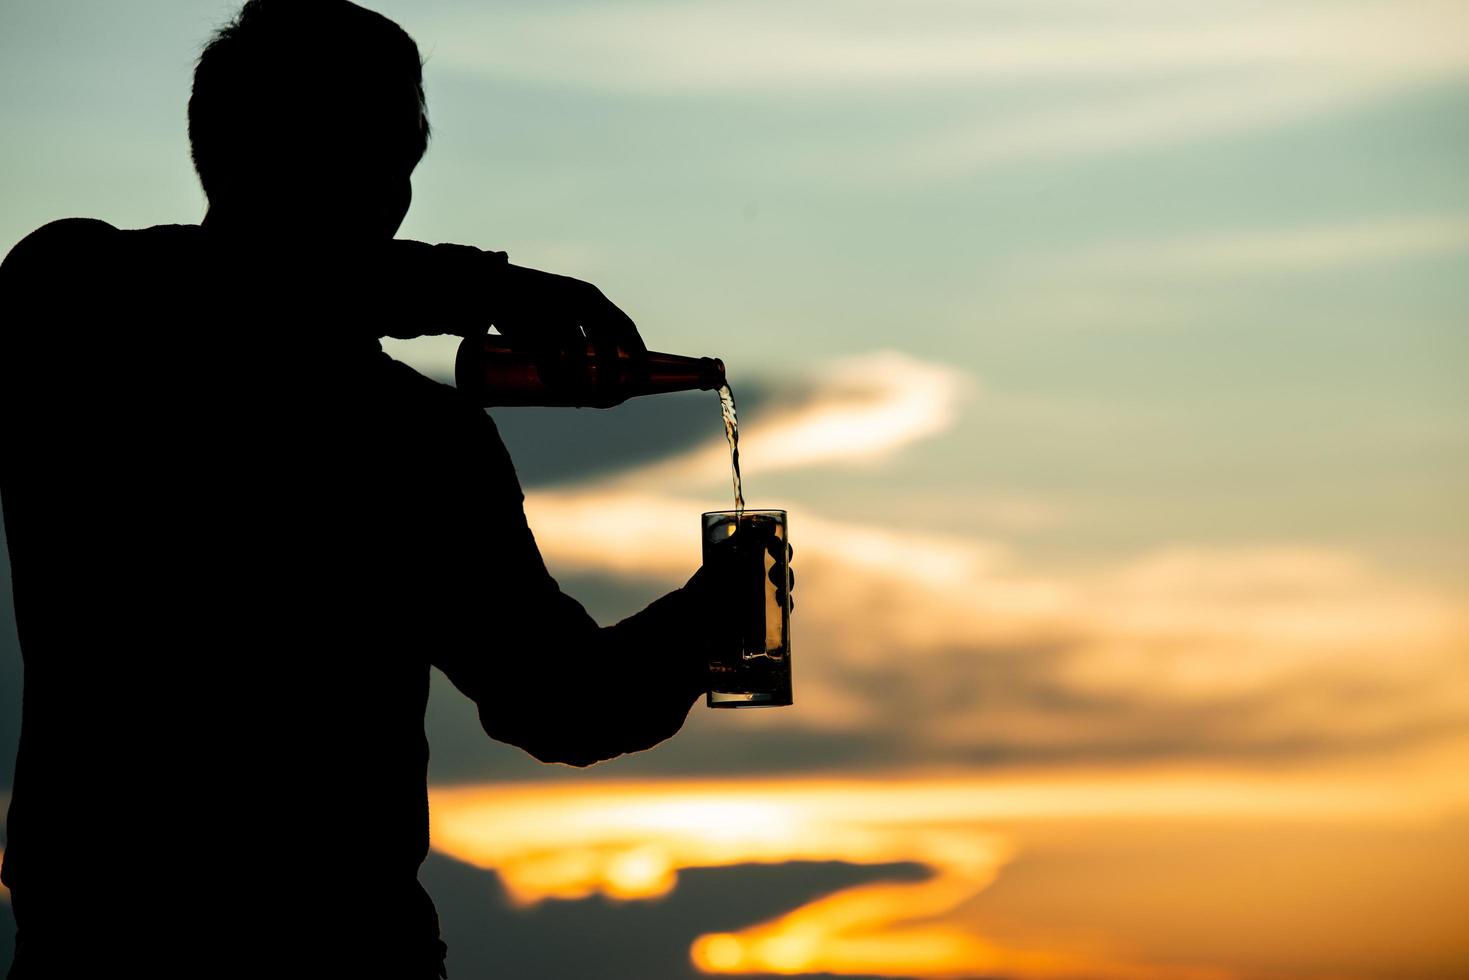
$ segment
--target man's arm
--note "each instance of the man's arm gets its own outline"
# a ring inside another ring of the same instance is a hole
[[[707,663],[722,620],[708,613],[728,563],[701,568],[688,583],[614,626],[602,628],[549,575],[525,518],[522,494],[512,464],[490,417],[460,394],[436,383],[453,405],[423,425],[452,435],[440,451],[441,503],[454,522],[445,536],[458,544],[452,554],[429,564],[446,573],[421,600],[421,608],[434,609],[430,658],[478,707],[482,727],[491,737],[521,747],[540,760],[581,766],[650,747],[675,733],[706,686]],[[504,253],[484,252],[469,246],[394,240],[387,249],[388,274],[411,284],[405,296],[423,295],[422,309],[410,305],[380,307],[381,336],[410,337],[433,333],[476,336],[492,322],[512,344],[534,352],[556,346],[584,353],[589,340],[601,358],[623,351],[645,356],[647,351],[632,321],[590,283],[509,264]]]
[[[632,320],[590,282],[509,263],[506,252],[484,251],[472,246],[448,243],[434,245],[396,238],[375,253],[366,277],[376,287],[360,291],[368,303],[357,319],[376,323],[378,336],[409,339],[427,334],[482,338],[492,323],[506,343],[519,350],[561,365],[589,356],[595,358],[600,379],[616,378],[618,365],[626,364],[636,374],[646,370],[648,351]]]
[[[688,583],[614,626],[600,627],[577,600],[563,592],[545,566],[523,511],[523,495],[507,452],[490,417],[451,389],[419,377],[445,400],[449,452],[435,482],[443,494],[444,533],[433,572],[420,583],[431,660],[477,705],[482,728],[491,737],[520,747],[539,760],[582,766],[653,746],[679,731],[693,702],[705,692],[708,574],[702,570]]]
[[[431,244],[407,239],[392,239],[371,261],[378,266],[367,275],[379,285],[395,281],[410,287],[397,293],[398,301],[383,306],[384,292],[373,290],[382,336],[409,339],[426,334],[482,335],[491,322],[509,339],[530,342],[547,339],[618,346],[637,357],[647,351],[633,321],[595,286],[586,281],[509,263],[507,253],[452,243]]]

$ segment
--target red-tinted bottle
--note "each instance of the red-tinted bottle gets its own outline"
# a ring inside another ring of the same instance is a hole
[[[545,406],[612,407],[634,396],[692,390],[716,390],[725,383],[723,362],[716,358],[684,356],[650,351],[641,366],[622,348],[599,360],[593,347],[560,356],[512,350],[500,336],[488,335],[462,340],[455,359],[456,387],[483,406]]]

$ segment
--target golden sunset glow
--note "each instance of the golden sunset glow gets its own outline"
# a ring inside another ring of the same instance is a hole
[[[1107,941],[1040,922],[1015,936],[1002,924],[998,934],[970,910],[975,900],[1026,860],[1115,847],[1109,835],[1128,840],[1176,831],[1202,820],[1219,829],[1218,846],[1235,848],[1240,827],[1264,827],[1287,842],[1299,835],[1427,826],[1469,811],[1469,779],[1450,765],[1464,753],[1454,752],[1366,772],[1263,775],[1223,771],[1105,772],[998,777],[955,775],[793,779],[687,780],[434,787],[431,802],[433,846],[445,854],[499,875],[513,901],[525,906],[551,899],[578,899],[598,894],[617,900],[654,900],[674,890],[679,870],[802,861],[833,861],[876,866],[917,863],[929,871],[923,881],[882,881],[845,888],[743,930],[702,935],[690,947],[693,962],[706,973],[830,973],[932,978],[1000,976],[1042,979],[1220,978],[1251,975],[1204,959],[1149,955],[1157,938],[1146,926]],[[1187,868],[1140,867],[1127,902],[1199,903],[1201,913],[1220,898],[1209,891],[1225,885],[1190,880]],[[1302,874],[1281,878],[1275,886],[1301,901],[1321,901],[1334,885]],[[1431,878],[1421,886],[1425,902],[1448,884]],[[1425,872],[1415,868],[1400,872],[1410,879]]]

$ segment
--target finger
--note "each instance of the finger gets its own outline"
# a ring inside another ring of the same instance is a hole
[[[504,269],[500,283],[501,288],[491,320],[512,345],[526,350],[545,349],[553,345],[569,347],[586,342],[579,324],[580,306],[567,284],[578,281],[524,267],[509,265]]]
[[[594,368],[594,377],[598,404],[604,407],[618,404],[617,388],[625,373],[623,345],[614,334],[607,331],[595,321],[588,321],[583,325]],[[640,374],[634,373],[633,377],[639,380],[643,379]]]
[[[585,347],[586,341],[573,319],[552,313],[546,313],[533,318],[519,315],[497,317],[492,323],[512,349],[533,353],[548,352],[559,355],[564,350],[568,351]]]
[[[544,295],[537,299],[538,307],[534,312],[540,319],[539,328],[534,331],[538,339],[551,347],[567,381],[585,378],[588,365],[586,336],[579,323],[580,319],[574,298],[567,295],[562,283],[566,281],[561,277],[548,276],[544,281],[546,286]]]
[[[626,359],[625,365],[613,362],[613,366],[625,369],[640,381],[646,380],[649,371],[648,350],[632,319],[598,290],[592,288],[588,315],[584,323],[588,337],[596,348],[600,357],[615,356]]]
[[[610,339],[614,340],[626,351],[635,358],[646,357],[648,350],[632,319],[598,290],[595,290],[593,322],[596,329]]]
[[[626,319],[626,315],[621,313],[596,287],[588,283],[578,282],[573,297],[577,319],[589,339],[596,344],[625,345],[626,325],[618,318]]]
[[[777,588],[775,596],[777,604],[784,607],[788,610],[793,609],[794,605],[794,600],[790,591],[784,588]]]

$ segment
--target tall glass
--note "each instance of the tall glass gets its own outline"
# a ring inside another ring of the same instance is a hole
[[[709,664],[709,686],[706,703],[710,707],[786,706],[792,704],[790,661],[790,585],[787,513],[782,510],[709,511],[701,516],[704,562],[727,560],[733,563],[731,594],[727,596],[727,611],[737,625],[735,643],[713,656]]]

